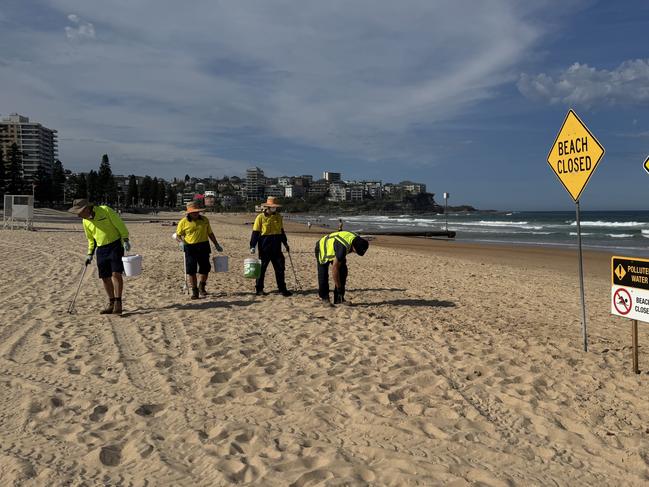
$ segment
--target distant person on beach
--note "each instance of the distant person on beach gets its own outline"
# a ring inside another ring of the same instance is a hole
[[[338,232],[343,231],[343,220],[341,219],[339,219],[338,228]]]
[[[223,251],[212,230],[208,219],[200,213],[206,210],[200,207],[198,203],[193,201],[186,204],[186,215],[177,225],[176,234],[183,242],[187,278],[192,290],[191,299],[197,299],[208,294],[206,290],[206,284],[211,267],[210,260],[211,247],[209,243],[210,239],[219,253]],[[196,275],[198,271],[198,281]]]
[[[307,224],[308,229],[310,230],[312,225],[310,221],[308,221]]]
[[[347,255],[354,252],[361,256],[365,254],[369,246],[369,242],[353,232],[343,231],[339,231],[330,234],[320,239],[316,245],[315,250],[315,254],[317,263],[318,289],[319,298],[326,303],[330,303],[329,290],[329,266],[331,265],[334,284],[334,304],[345,304],[345,287],[348,274],[348,269],[346,260]]]
[[[88,241],[88,251],[85,262],[86,267],[91,263],[96,252],[98,273],[102,280],[109,302],[107,306],[101,310],[99,314],[122,314],[122,303],[123,281],[122,274],[124,270],[122,259],[124,252],[130,250],[129,233],[124,223],[118,214],[108,206],[91,204],[87,199],[76,199],[68,211],[75,214],[83,219],[83,228]]]
[[[283,296],[287,297],[293,294],[287,289],[285,281],[285,259],[281,247],[282,243],[288,253],[290,251],[283,225],[283,220],[278,211],[281,206],[277,202],[277,197],[268,197],[267,201],[261,205],[264,211],[256,217],[253,227],[250,242],[250,253],[254,254],[257,246],[259,250],[259,257],[261,261],[261,275],[256,281],[256,296],[264,295],[264,283],[266,268],[272,261],[278,289]]]

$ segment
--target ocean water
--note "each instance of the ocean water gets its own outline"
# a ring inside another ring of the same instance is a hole
[[[562,211],[558,212],[510,212],[459,214],[448,213],[448,229],[457,231],[456,241],[573,248],[577,246],[576,216],[574,211]],[[582,246],[586,248],[632,253],[632,255],[649,255],[649,211],[581,211]],[[428,231],[443,230],[447,227],[445,215],[431,214],[429,215],[403,215],[393,216],[373,215],[341,216],[345,224],[344,229],[359,232],[377,230],[406,232],[411,231]],[[333,229],[337,228],[339,216],[308,215],[299,218],[303,221],[309,220],[321,224],[326,224]]]

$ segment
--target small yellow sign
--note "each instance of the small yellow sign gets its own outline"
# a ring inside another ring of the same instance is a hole
[[[566,117],[548,156],[547,161],[552,169],[575,202],[577,202],[583,190],[604,154],[605,150],[571,108]]]
[[[647,172],[649,173],[649,156],[648,156],[644,163],[644,167]]]

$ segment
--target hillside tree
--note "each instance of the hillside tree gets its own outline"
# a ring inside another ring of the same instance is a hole
[[[99,176],[97,172],[92,169],[88,174],[86,178],[87,186],[87,197],[90,203],[99,204],[101,203],[100,199],[102,196],[100,192],[101,190],[99,180]]]
[[[16,143],[12,143],[8,157],[9,158],[6,177],[7,181],[6,186],[6,194],[22,194],[24,190],[23,165],[23,157],[24,153],[20,151]]]
[[[159,188],[158,181],[157,177],[154,177],[151,183],[150,198],[151,196],[151,206],[158,206],[159,192]]]
[[[146,175],[143,179],[141,184],[140,191],[140,197],[142,201],[144,206],[150,206],[152,197],[152,184],[153,182],[150,176]]]
[[[135,175],[130,175],[128,185],[126,199],[126,206],[137,206],[139,202],[138,187],[137,180]]]
[[[43,164],[40,164],[32,182],[34,190],[35,199],[44,205],[52,202],[52,189],[53,183],[51,174]]]
[[[51,198],[53,202],[58,203],[62,202],[64,198],[64,188],[66,180],[65,171],[61,161],[57,159],[54,163],[52,170],[52,177],[51,175],[52,183]]]
[[[175,188],[170,184],[169,183],[166,187],[166,200],[167,206],[173,208],[177,206],[177,196]]]
[[[113,204],[117,202],[117,185],[111,169],[109,159],[107,154],[103,154],[99,168],[98,177],[98,189],[97,187],[98,196],[105,202],[109,204]]]

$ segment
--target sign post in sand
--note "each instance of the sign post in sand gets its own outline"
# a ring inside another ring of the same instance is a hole
[[[555,140],[547,158],[548,163],[564,187],[573,199],[576,205],[576,220],[578,243],[579,274],[582,311],[582,330],[584,351],[588,351],[588,346],[585,303],[583,275],[583,261],[582,252],[579,199],[583,191],[604,153],[604,149],[594,136],[572,109],[570,109]]]
[[[448,232],[448,200],[449,196],[450,196],[448,192],[444,192],[443,195],[443,196],[445,203],[445,231]]]
[[[611,262],[612,289],[611,296],[611,313],[632,320],[632,339],[633,369],[634,373],[639,374],[638,361],[638,321],[649,322],[649,260],[635,257],[625,257],[613,256]]]

